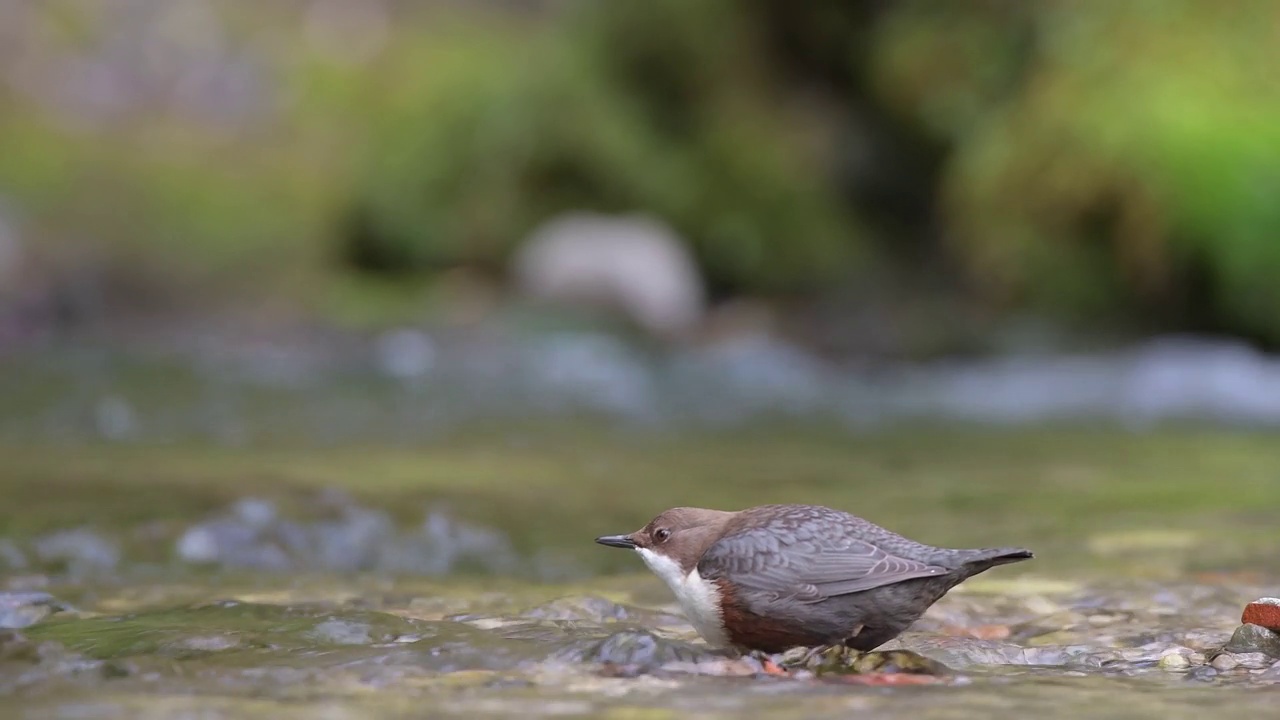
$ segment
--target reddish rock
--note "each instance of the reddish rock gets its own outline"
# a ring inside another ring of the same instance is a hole
[[[1280,598],[1262,598],[1247,605],[1242,615],[1242,623],[1259,625],[1280,633]]]
[[[783,668],[771,660],[767,659],[762,664],[762,670],[765,674],[774,676],[787,677],[791,675],[790,671]]]

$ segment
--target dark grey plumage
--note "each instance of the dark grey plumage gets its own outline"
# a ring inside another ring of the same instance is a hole
[[[691,621],[708,642],[776,653],[793,647],[843,644],[861,650],[870,650],[896,637],[955,585],[994,566],[1029,559],[1033,554],[1021,548],[973,549],[944,549],[915,542],[849,513],[815,505],[766,505],[735,512],[685,507],[668,509],[635,533],[597,537],[599,544],[638,550],[645,561],[675,592]]]
[[[856,516],[830,508],[808,505],[771,505],[748,509],[735,516],[726,526],[721,537],[704,552],[697,564],[700,575],[708,581],[728,580],[736,590],[736,599],[752,615],[791,625],[813,645],[845,643],[857,649],[870,650],[899,635],[956,584],[995,565],[1027,559],[1032,553],[1018,548],[982,549],[943,549],[915,542]]]

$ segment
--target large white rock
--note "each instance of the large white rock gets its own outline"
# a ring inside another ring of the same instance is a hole
[[[694,327],[702,317],[706,295],[695,261],[680,238],[666,225],[645,215],[609,216],[590,213],[571,213],[549,220],[530,234],[514,257],[513,273],[522,291],[530,297],[542,301],[598,305],[621,310],[646,330],[662,336],[680,335]]]

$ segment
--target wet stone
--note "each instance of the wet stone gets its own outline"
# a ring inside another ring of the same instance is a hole
[[[365,623],[334,619],[329,619],[318,624],[308,633],[311,637],[322,643],[338,645],[365,645],[373,643],[373,639],[369,625]]]
[[[1270,667],[1276,660],[1267,654],[1259,652],[1243,653],[1233,654],[1233,656],[1239,666],[1248,669],[1260,669]]]
[[[0,628],[20,629],[34,625],[52,614],[70,609],[68,606],[47,593],[27,591],[29,592],[0,592]]]
[[[1179,671],[1188,669],[1191,665],[1190,661],[1186,656],[1176,653],[1172,653],[1164,656],[1159,660],[1159,668],[1170,671]]]
[[[1204,660],[1204,655],[1189,647],[1181,645],[1174,645],[1172,646],[1167,646],[1160,650],[1157,657],[1159,662],[1163,663],[1170,658],[1176,656],[1182,658],[1192,665],[1203,664]],[[1170,661],[1176,665],[1177,661]]]
[[[604,638],[572,643],[555,654],[557,660],[584,663],[596,663],[650,669],[657,669],[668,663],[695,663],[699,661],[721,657],[706,649],[683,642],[664,638],[646,631],[624,631]]]
[[[1024,647],[1013,643],[941,636],[927,637],[912,636],[907,644],[913,650],[924,652],[947,666],[960,669],[977,666],[1008,665],[1065,666],[1100,667],[1106,663],[1123,660],[1119,652],[1109,648],[1079,644],[1033,647]]]
[[[1157,644],[1149,644],[1140,647],[1124,649],[1120,650],[1118,661],[1133,665],[1137,665],[1158,663],[1162,657],[1162,654],[1165,648]]]
[[[270,526],[278,517],[276,506],[270,501],[257,498],[244,498],[234,504],[231,510],[232,516],[247,527],[263,529]]]
[[[100,666],[101,677],[105,679],[118,679],[132,676],[138,673],[136,666],[131,663],[120,661],[105,661]]]
[[[1273,683],[1280,683],[1280,661],[1273,661],[1271,665],[1257,673],[1254,678],[1262,682]]]
[[[1219,671],[1213,667],[1208,665],[1204,665],[1193,668],[1185,674],[1185,679],[1189,681],[1210,682],[1215,680],[1219,674]]]
[[[1262,626],[1250,624],[1246,624],[1238,627],[1224,648],[1227,652],[1236,653],[1249,653],[1260,652],[1274,658],[1280,658],[1280,635]]]
[[[237,638],[227,635],[198,635],[181,639],[174,643],[174,648],[180,650],[188,650],[199,653],[224,651],[240,647],[241,643]]]
[[[1240,665],[1239,661],[1230,653],[1223,653],[1213,658],[1210,664],[1213,668],[1219,671],[1229,671],[1234,669]]]
[[[114,570],[120,562],[121,554],[116,543],[90,530],[78,529],[61,531],[38,537],[32,545],[37,560],[44,565],[62,569],[73,575],[80,575],[105,572]]]
[[[311,509],[313,517],[285,518],[270,501],[249,498],[239,501],[226,512],[188,528],[176,543],[176,553],[183,561],[195,564],[264,570],[315,569],[344,572],[364,570],[379,570],[439,575],[468,567],[507,573],[518,565],[518,558],[507,537],[499,531],[460,520],[439,509],[429,511],[418,529],[402,533],[386,511],[363,507],[340,492],[322,492]]]
[[[415,642],[403,643],[404,638],[397,639],[395,649],[378,650],[382,662],[394,664],[394,658],[402,657],[413,665],[437,673],[451,673],[476,670],[497,671],[510,671],[516,668],[532,668],[549,659],[554,660],[554,649],[550,650],[542,642],[509,637],[453,622],[433,622],[426,625]]]

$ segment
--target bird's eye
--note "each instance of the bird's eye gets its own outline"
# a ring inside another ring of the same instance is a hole
[[[669,538],[671,534],[670,530],[663,528],[659,528],[654,533],[654,538],[659,542],[664,542]]]

